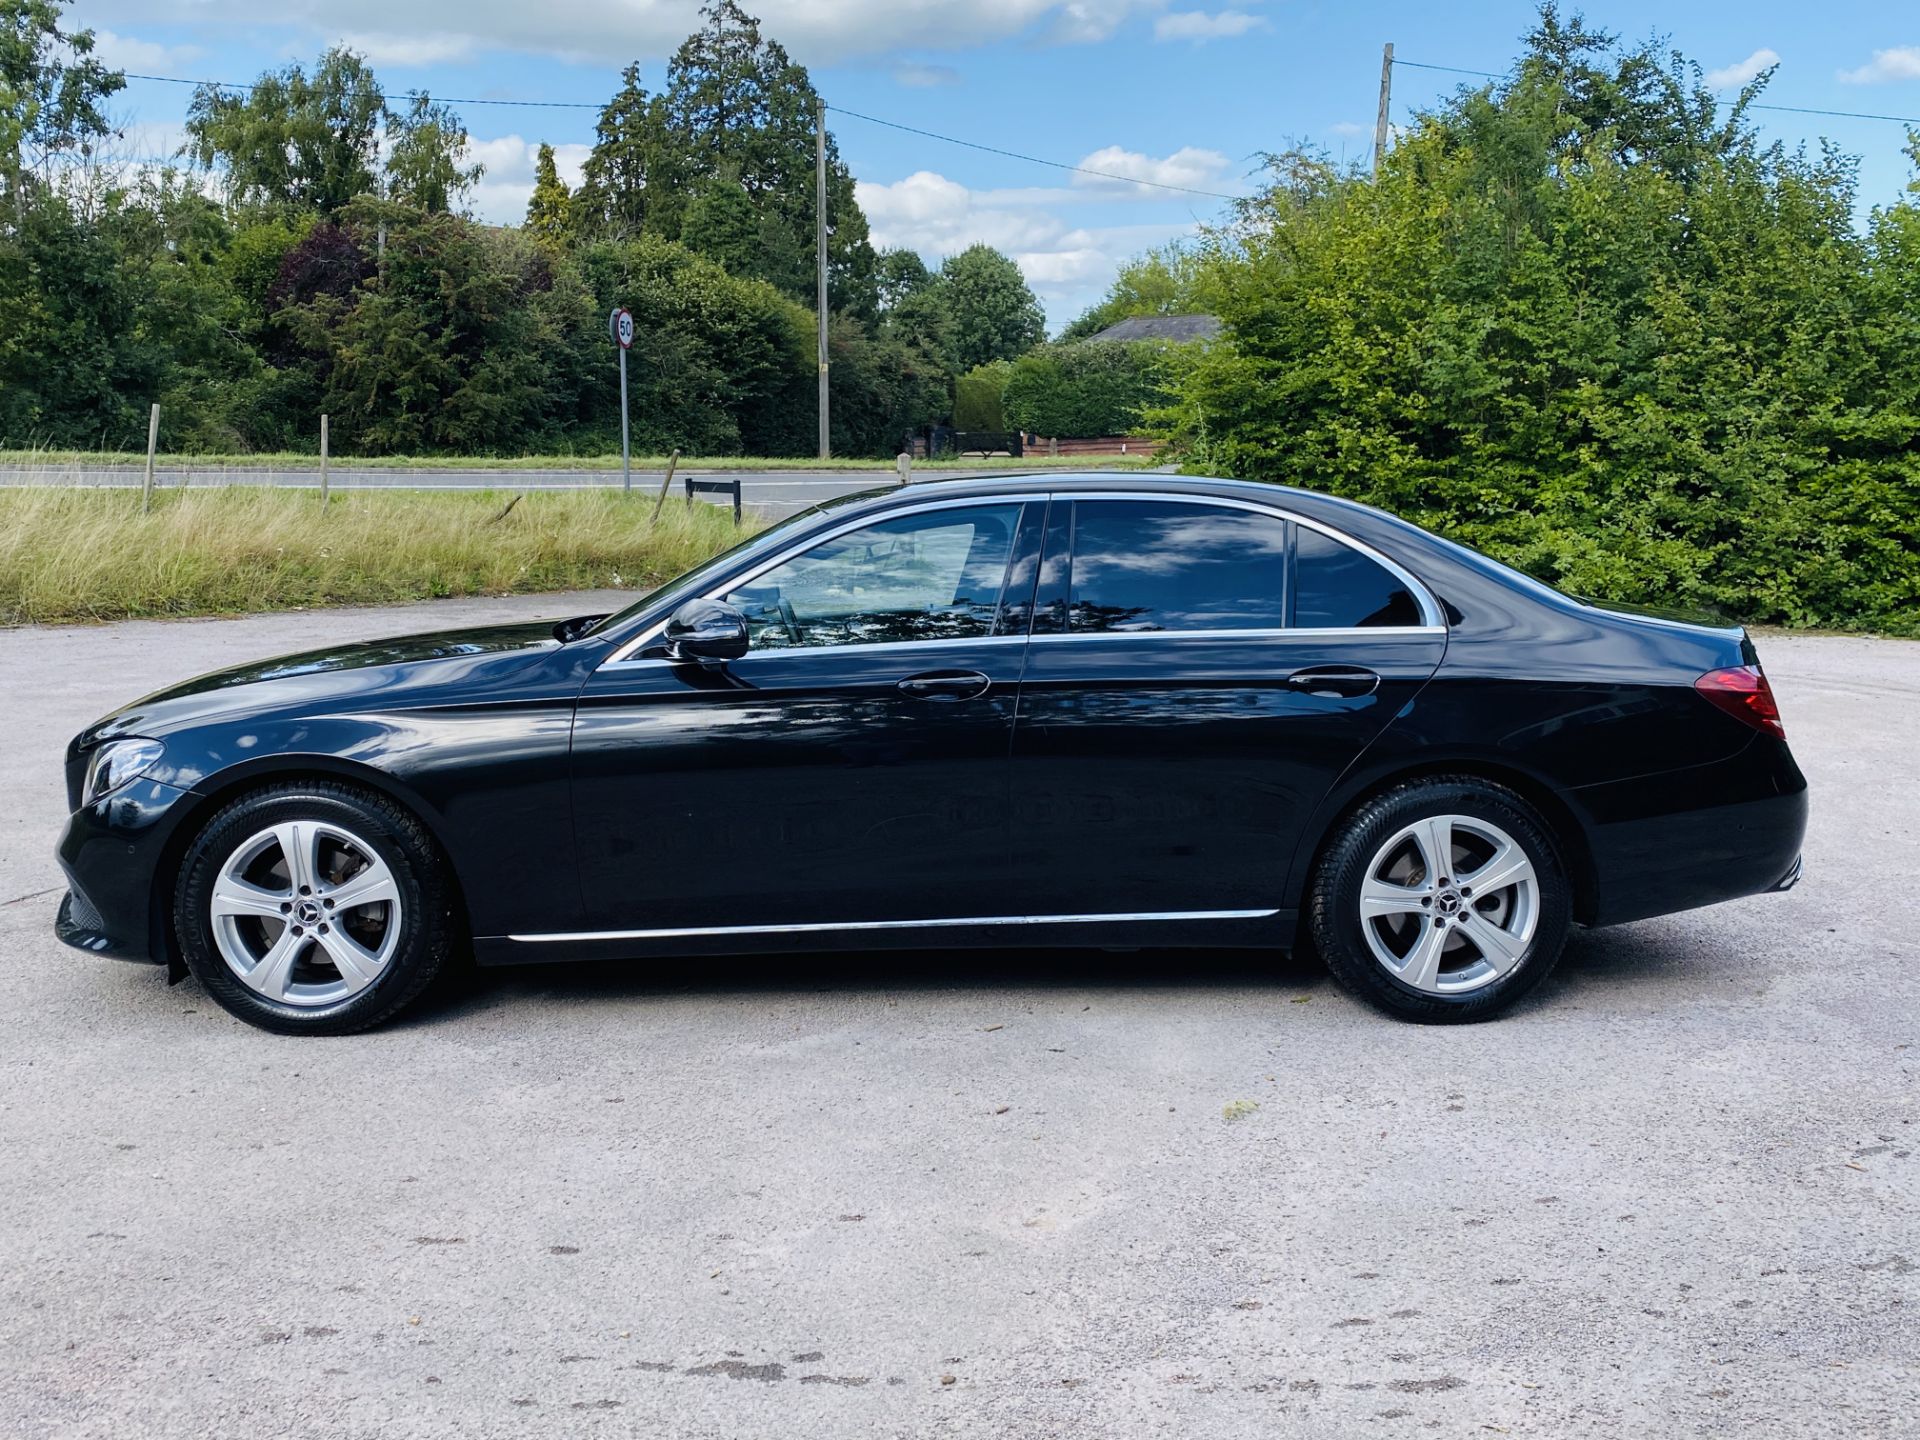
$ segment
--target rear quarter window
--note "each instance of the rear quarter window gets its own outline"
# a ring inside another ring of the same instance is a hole
[[[1295,530],[1293,627],[1325,629],[1419,626],[1424,622],[1420,607],[1405,582],[1377,562],[1344,543],[1302,525]]]

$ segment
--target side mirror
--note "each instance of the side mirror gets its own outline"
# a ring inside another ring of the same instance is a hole
[[[749,639],[746,619],[738,609],[724,602],[710,599],[694,599],[681,606],[668,622],[663,635],[668,658],[674,661],[713,664],[739,659],[748,653]]]

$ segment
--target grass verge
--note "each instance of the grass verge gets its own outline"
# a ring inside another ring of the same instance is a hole
[[[497,470],[505,474],[528,470],[557,470],[619,475],[621,458],[617,453],[500,457],[478,456],[368,457],[332,456],[333,468],[350,470]],[[949,457],[915,463],[919,470],[1125,470],[1169,462],[1149,456],[1048,457],[1041,453],[1018,459],[1006,457]],[[678,470],[762,472],[811,471],[894,472],[893,460],[682,456],[677,463]],[[145,453],[0,449],[0,469],[57,473],[111,467],[145,468]],[[156,469],[210,473],[225,470],[318,471],[317,454],[280,452],[254,454],[156,455]],[[669,460],[667,456],[633,456],[630,467],[636,472],[663,473]]]
[[[507,510],[508,494],[491,492],[352,491],[336,495],[324,513],[313,493],[251,486],[157,493],[151,514],[142,515],[137,491],[23,486],[0,490],[0,624],[237,613],[584,588],[651,588],[739,539],[729,512],[715,506],[669,503],[650,526],[651,501],[592,491],[530,492]]]

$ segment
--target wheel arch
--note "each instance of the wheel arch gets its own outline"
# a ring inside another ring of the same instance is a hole
[[[284,784],[323,780],[367,791],[404,809],[424,830],[442,863],[455,914],[464,932],[470,934],[470,915],[461,879],[440,831],[438,814],[418,794],[377,768],[330,755],[285,753],[243,762],[216,773],[189,791],[189,805],[168,836],[157,863],[150,894],[149,935],[152,956],[165,958],[170,983],[176,983],[188,973],[168,915],[186,852],[207,821],[229,802],[250,792]]]
[[[1598,909],[1598,882],[1588,822],[1566,796],[1544,778],[1522,767],[1472,754],[1440,759],[1429,755],[1413,762],[1345,779],[1321,804],[1298,850],[1288,886],[1288,905],[1301,906],[1316,866],[1348,817],[1373,798],[1395,786],[1424,779],[1464,775],[1511,789],[1540,813],[1561,849],[1573,893],[1573,917],[1581,923],[1589,923]]]

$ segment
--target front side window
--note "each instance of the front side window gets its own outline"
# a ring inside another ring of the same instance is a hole
[[[1424,622],[1419,606],[1407,584],[1370,558],[1328,536],[1299,526],[1295,544],[1295,626],[1301,628],[1355,628],[1417,626]]]
[[[1021,508],[1019,503],[941,509],[891,518],[826,540],[721,597],[746,614],[753,651],[829,646],[986,637],[993,633]]]
[[[1288,522],[1259,512],[1175,501],[1080,501],[1075,508],[1067,628],[1070,633],[1133,633],[1167,631],[1278,629],[1284,622]]]

